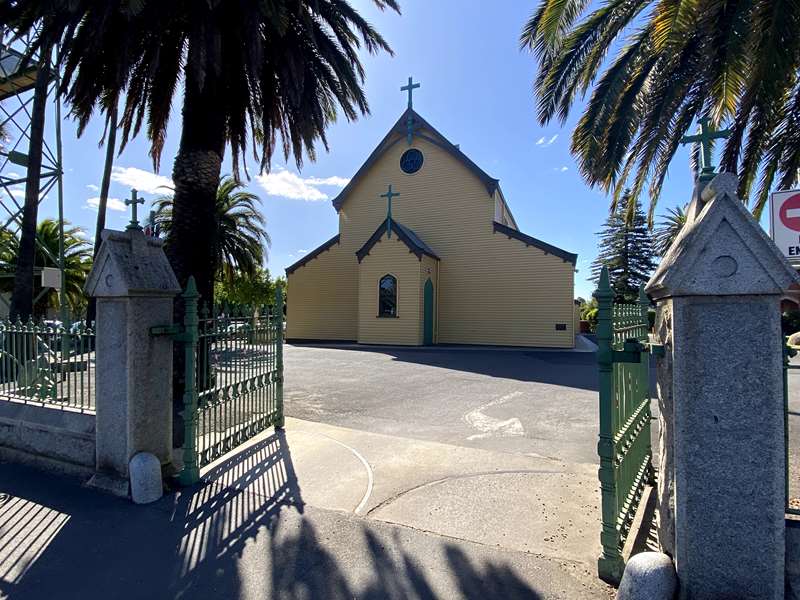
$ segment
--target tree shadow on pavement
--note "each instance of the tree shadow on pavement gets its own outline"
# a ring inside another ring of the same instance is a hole
[[[436,539],[432,555],[416,556],[408,534],[396,528],[336,512],[306,509],[285,436],[280,430],[211,468],[200,485],[169,495],[153,505],[140,506],[79,487],[72,482],[21,467],[0,464],[0,492],[10,495],[0,507],[0,598],[82,598],[147,599],[170,598],[380,599],[389,598],[541,598],[539,592],[528,585],[510,565],[472,558],[456,543]]]

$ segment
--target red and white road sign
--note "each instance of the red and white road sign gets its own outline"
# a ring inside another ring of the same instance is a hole
[[[771,208],[770,213],[770,231],[772,239],[784,254],[791,262],[800,264],[800,190],[774,192],[771,196],[770,201]]]

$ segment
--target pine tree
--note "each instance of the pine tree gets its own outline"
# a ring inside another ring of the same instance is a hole
[[[647,226],[646,219],[637,198],[633,207],[628,207],[631,197],[627,191],[606,221],[603,230],[597,234],[599,238],[599,255],[592,264],[592,279],[597,282],[602,266],[608,267],[611,282],[619,301],[632,302],[637,300],[639,287],[647,282],[656,264],[652,234]]]

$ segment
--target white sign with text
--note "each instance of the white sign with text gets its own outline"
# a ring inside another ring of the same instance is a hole
[[[774,192],[770,199],[770,234],[773,240],[787,259],[793,264],[800,265],[800,190]]]

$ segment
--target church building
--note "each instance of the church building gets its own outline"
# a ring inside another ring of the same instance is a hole
[[[356,341],[360,343],[412,345],[461,344],[570,348],[575,344],[574,277],[577,255],[520,232],[497,180],[487,174],[413,109],[412,92],[418,85],[409,80],[407,109],[332,204],[339,217],[339,233],[287,269],[287,341]]]

